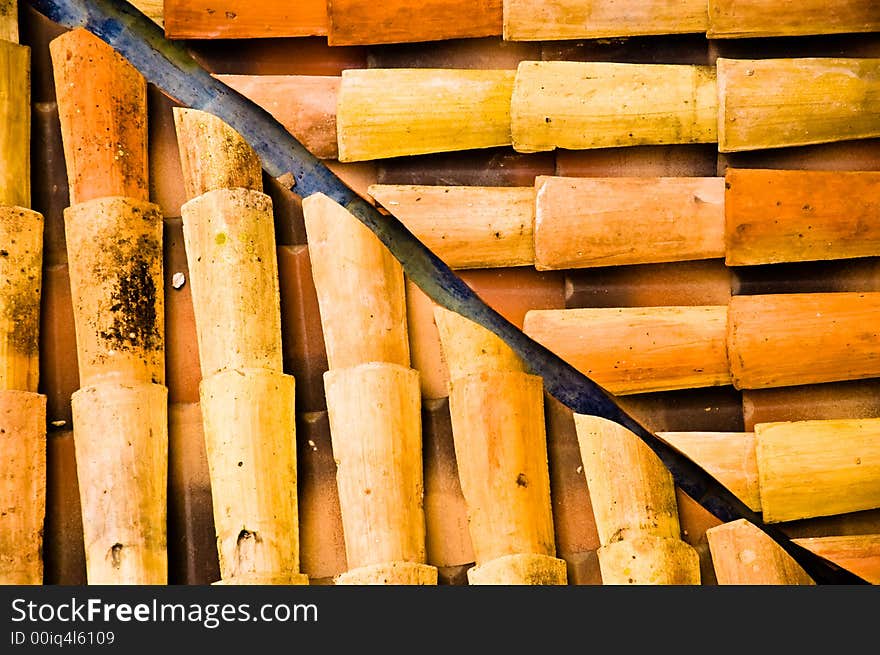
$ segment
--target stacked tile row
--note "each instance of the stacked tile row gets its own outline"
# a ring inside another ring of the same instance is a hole
[[[313,277],[318,299],[322,332],[326,346],[328,369],[323,375],[344,534],[347,570],[336,577],[336,584],[437,584],[438,568],[426,563],[420,384],[418,371],[411,367],[407,330],[404,277],[401,265],[369,229],[343,207],[319,192],[302,201]]]
[[[878,59],[849,58],[730,59],[719,57],[714,66],[564,61],[522,61],[515,70],[408,69],[343,70],[336,117],[340,161],[359,161],[438,152],[508,146],[525,153],[562,149],[574,150],[626,146],[702,143],[717,143],[719,152],[741,152],[880,136],[871,99],[876,93]],[[386,93],[386,100],[377,107],[375,96]]]
[[[183,234],[187,256],[201,371],[200,404],[208,464],[222,584],[307,584],[308,578],[300,572],[296,448],[295,378],[283,372],[281,318],[274,222],[271,197],[263,192],[261,167],[255,152],[239,135],[210,113],[174,108],[174,113],[187,201],[181,207]]]
[[[460,482],[467,509],[469,531],[475,554],[475,566],[467,571],[469,585],[526,584],[555,585],[567,583],[566,561],[557,557],[550,495],[543,383],[540,377],[528,374],[521,359],[499,338],[481,326],[442,307],[435,307],[434,314],[449,375],[448,386],[452,433]]]
[[[71,31],[50,42],[70,202],[63,212],[80,387],[70,396],[87,576],[89,584],[166,584],[168,579],[166,550],[168,423],[165,377],[162,216],[160,207],[149,201],[146,81],[128,62],[87,31]]]
[[[28,47],[19,43],[18,21],[14,3],[10,12],[7,6],[0,8],[0,67],[6,88],[0,98],[0,259],[0,460],[4,465],[0,477],[0,584],[38,584],[42,582],[44,569],[42,557],[46,491],[46,395],[38,393],[40,357],[38,341],[42,284],[44,216],[31,208],[30,157],[30,85],[31,53]]]
[[[800,4],[796,11],[787,5],[771,6],[759,0],[689,0],[682,2],[663,0],[616,2],[612,0],[481,0],[477,3],[445,0],[423,6],[400,0],[376,6],[361,0],[305,0],[294,10],[281,1],[265,2],[257,6],[237,0],[219,2],[167,0],[163,3],[139,2],[134,3],[156,20],[163,18],[168,38],[243,38],[326,35],[331,45],[395,43],[501,35],[512,41],[551,40],[701,33],[713,38],[736,38],[876,31],[880,25],[880,16],[869,0],[848,0],[836,4],[830,15],[825,4],[812,0]]]
[[[722,177],[576,177],[536,176],[534,187],[504,187],[404,185],[371,185],[367,192],[386,211],[399,219],[453,269],[534,265],[539,270],[576,269],[724,258],[727,267],[870,257],[880,254],[877,232],[872,220],[879,207],[880,176],[877,172],[795,171],[739,169],[729,168]]]

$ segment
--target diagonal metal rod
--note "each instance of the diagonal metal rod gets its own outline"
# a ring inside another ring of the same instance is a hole
[[[546,390],[575,413],[598,416],[619,423],[637,435],[665,463],[678,487],[723,522],[746,518],[790,554],[818,584],[868,584],[864,579],[832,563],[791,540],[779,527],[767,523],[706,471],[621,409],[611,394],[542,345],[533,340],[488,305],[395,217],[384,215],[348,187],[264,109],[220,81],[199,65],[181,44],[166,39],[162,29],[128,2],[108,0],[27,0],[39,13],[68,28],[85,28],[110,45],[142,73],[147,80],[180,104],[214,114],[235,129],[256,151],[265,170],[302,198],[321,192],[343,206],[370,228],[401,264],[408,277],[433,301],[488,328],[511,347],[524,361],[531,373],[542,377]]]

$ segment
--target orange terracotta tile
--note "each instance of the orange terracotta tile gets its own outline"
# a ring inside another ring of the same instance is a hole
[[[294,37],[326,34],[328,21],[326,0],[299,0],[294,6],[283,0],[263,0],[257,3],[240,0],[164,0],[164,24],[166,37],[170,39],[202,39],[227,38],[242,39],[258,37]]]
[[[677,487],[676,492],[676,497],[683,540],[693,546],[699,555],[700,561],[701,585],[716,585],[717,581],[707,540],[705,534],[706,530],[721,524],[720,520]]]
[[[679,34],[596,39],[567,41],[546,41],[542,43],[542,59],[549,61],[608,61],[626,63],[649,63],[709,65],[709,45],[704,34]]]
[[[335,585],[336,581],[334,576],[329,576],[331,577],[317,578],[313,577],[309,579],[309,586],[328,586]]]
[[[474,554],[468,526],[467,509],[459,480],[449,408],[447,398],[422,401],[424,503],[426,527],[426,543],[427,563],[445,569],[456,569],[474,564]]]
[[[794,170],[841,171],[880,171],[880,139],[874,138],[812,145],[733,153],[718,153],[716,171],[718,175],[724,175],[728,168],[750,168]]]
[[[833,536],[822,538],[807,538],[799,543],[817,554],[861,577],[865,581],[875,585],[880,584],[880,535],[876,534],[866,535]]]
[[[668,431],[707,431],[732,432],[743,431],[742,393],[731,386],[698,388],[619,396],[616,399],[620,406],[649,429],[655,432]]]
[[[537,175],[553,175],[556,167],[554,154],[550,152],[525,154],[514,152],[511,148],[503,147],[475,151],[444,153],[384,159],[378,162],[377,180],[379,184],[502,186],[532,186]]]
[[[93,199],[111,196],[121,196],[148,201],[147,120],[146,81],[140,72],[107,43],[82,27],[62,34],[50,43],[71,204],[79,204]]]
[[[277,246],[288,246],[305,244],[307,240],[302,209],[302,199],[277,180],[268,175],[263,171],[263,190],[272,200],[273,216],[275,224],[275,238]]]
[[[793,538],[833,536],[841,536],[880,533],[880,509],[871,509],[862,511],[781,523],[778,526],[788,535]]]
[[[513,324],[522,329],[526,312],[532,309],[561,309],[565,307],[564,278],[562,271],[538,271],[531,267],[493,269],[472,269],[457,271],[458,275],[467,284],[487,303]]]
[[[602,580],[597,551],[588,551],[579,553],[566,555],[567,573],[568,585],[602,585]]]
[[[505,41],[500,36],[492,37],[455,39],[426,43],[425,42],[387,45],[368,48],[367,68],[445,68],[468,69],[515,69],[520,61],[541,60],[541,43]]]
[[[294,38],[213,39],[186,42],[186,46],[196,60],[211,73],[247,75],[341,75],[342,70],[366,67],[366,50],[361,47],[329,47],[326,38],[315,37]]]
[[[186,201],[195,200],[207,192],[222,189],[241,189],[247,192],[262,193],[262,165],[257,153],[238,132],[218,117],[208,112],[173,106],[172,113],[177,139],[179,159],[185,188]],[[199,211],[190,205],[183,214],[190,215]]]
[[[567,308],[708,305],[723,305],[729,302],[733,279],[730,269],[724,265],[724,260],[701,260],[695,261],[624,266],[613,266],[565,272],[565,300]]]
[[[422,396],[423,400],[444,398],[448,396],[449,371],[444,359],[438,331],[434,318],[435,303],[414,283],[406,276],[407,327],[410,349],[411,367],[419,371]]]
[[[148,106],[148,140],[149,194],[151,202],[158,204],[164,217],[177,217],[181,215],[180,207],[187,199],[184,185],[172,108],[180,105],[167,97],[153,85],[149,83],[147,96]]]
[[[737,59],[772,58],[827,57],[880,57],[880,36],[876,33],[868,33],[856,34],[843,34],[814,35],[783,38],[753,38],[709,39],[709,63],[713,65],[718,57]]]
[[[728,169],[724,180],[725,260],[730,265],[755,265],[797,261],[836,260],[858,257],[875,257],[880,251],[880,233],[874,233],[873,221],[880,209],[880,172],[775,171],[764,170]]]
[[[812,293],[858,291],[867,292],[880,290],[880,257],[867,257],[854,259],[800,262],[731,267],[733,282],[732,295],[754,295],[784,293]]]
[[[336,465],[333,455],[327,412],[310,412],[297,415],[297,485],[299,516],[300,548],[300,570],[310,577],[310,583],[314,583],[314,579],[329,582],[335,576],[347,570],[345,547],[336,479]]]
[[[551,311],[530,311],[526,316],[525,333],[610,392],[621,396],[635,394],[719,386],[731,384],[726,345],[727,305],[690,307],[626,307],[571,309]]]
[[[467,565],[444,567],[437,567],[438,585],[465,586],[469,584],[467,576],[467,571],[475,565],[472,564],[465,564]]]
[[[336,159],[338,155],[336,119],[337,99],[341,82],[341,76],[291,75],[218,75],[218,79],[262,107],[276,119],[302,144],[315,156],[321,159]]]
[[[368,0],[333,0],[328,5],[329,19],[328,42],[333,46],[359,44],[394,43],[442,40],[463,37],[477,37],[502,34],[502,0],[447,0],[414,4],[405,0],[392,0],[377,4]]]
[[[880,379],[868,379],[763,389],[742,390],[744,429],[751,432],[757,423],[806,420],[870,418],[880,416]]]
[[[727,346],[732,383],[739,389],[758,389],[872,378],[880,377],[880,364],[877,360],[877,333],[873,331],[873,312],[880,311],[880,291],[835,293],[743,295],[733,297],[729,305],[727,333]]]
[[[323,381],[323,373],[329,369],[320,316],[316,289],[313,282],[308,246],[278,246],[278,262],[284,371],[295,378],[297,412],[314,412],[326,409]]]
[[[653,145],[583,150],[570,150],[560,149],[556,151],[556,175],[571,177],[658,177],[671,176],[707,177],[716,175],[717,151],[717,144],[677,144],[673,145]]]
[[[45,568],[43,562],[46,500],[46,435],[45,397],[31,391],[5,387],[0,393],[0,462],[2,466],[0,477],[0,560],[0,573],[3,585],[39,585],[43,583]]]
[[[32,103],[43,102],[54,102],[56,97],[51,60],[49,50],[49,42],[69,30],[40,13],[27,3],[19,2],[19,29],[20,43],[31,47],[31,99]]]
[[[724,38],[732,38],[854,33],[866,32],[880,28],[880,20],[874,3],[861,0],[843,0],[834,4],[832,9],[824,0],[809,0],[799,3],[798,12],[779,12],[778,7],[759,0],[710,0],[707,34]]]
[[[161,247],[162,241],[162,218],[156,205],[124,196],[106,196],[73,206],[64,212],[68,243],[70,282],[73,300],[80,381],[85,386],[102,381],[164,383],[164,321]],[[144,296],[135,302],[130,299],[131,289],[140,290]]]
[[[86,585],[85,554],[83,540],[83,530],[73,435],[72,430],[67,430],[50,432],[47,437],[46,508],[43,549],[44,569],[44,584],[59,585]]]
[[[215,535],[211,489],[200,407],[198,403],[169,405],[168,412],[169,429],[168,434],[168,584],[206,585],[220,580],[219,566]]]
[[[64,156],[57,107],[54,102],[42,102],[33,104],[31,147],[31,168],[32,186],[35,191],[32,198],[33,209],[44,216],[43,253],[43,265],[67,263],[67,255],[63,211],[69,204],[68,188]]]
[[[67,263],[44,266],[41,300],[40,333],[40,374],[39,391],[47,396],[47,418],[49,429],[58,428],[70,429],[72,422],[71,396],[79,387],[79,377],[73,309]]]
[[[336,160],[325,160],[323,164],[347,186],[370,204],[377,204],[368,191],[369,186],[378,182],[378,167],[376,161],[352,162],[340,162]]]
[[[596,551],[601,545],[593,514],[592,505],[571,410],[549,395],[545,394],[545,412],[547,419],[547,447],[557,556],[566,561],[572,584],[598,584],[601,578]]]
[[[165,372],[169,403],[197,403],[199,399],[199,384],[201,380],[201,372],[195,321],[181,218],[165,218],[164,223],[163,245],[164,253],[163,272],[165,280],[164,296],[165,318]]]
[[[725,260],[724,180],[718,177],[598,178],[546,177],[538,179],[530,199],[534,206],[534,240],[535,266],[539,269],[580,269],[598,267],[618,267],[625,270],[628,266],[667,262],[690,262],[710,259]]]

